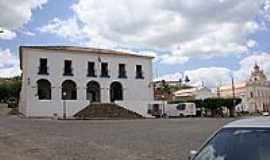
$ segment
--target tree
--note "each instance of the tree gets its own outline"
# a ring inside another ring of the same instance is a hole
[[[21,88],[21,77],[17,76],[19,77],[8,78],[4,79],[5,78],[0,79],[0,100],[6,100],[11,97],[16,97],[14,98],[19,99],[20,92]]]
[[[165,80],[162,80],[161,82],[162,86],[161,84],[161,90],[163,93],[170,94],[171,93],[171,89],[168,84],[167,84]]]
[[[230,110],[234,110],[235,106],[239,104],[240,102],[241,104],[241,99],[239,98],[209,98],[204,100],[204,107],[211,109],[212,114],[215,116],[215,111],[219,110],[223,107],[229,108],[230,112],[230,116],[235,116],[233,115],[234,113]]]
[[[0,100],[6,100],[8,96],[8,90],[7,86],[1,83],[0,86]]]
[[[211,114],[214,118],[223,108],[221,107],[225,107],[229,109],[231,108],[235,108],[235,106],[241,103],[241,99],[239,98],[209,98],[202,100],[203,99],[196,100],[184,101],[178,100],[174,101],[170,101],[167,103],[172,104],[184,103],[186,102],[195,103],[197,108],[203,108],[211,111]],[[232,116],[231,114],[230,112],[230,116]]]
[[[185,83],[189,83],[190,81],[189,77],[186,75],[185,78],[184,82],[185,80]]]

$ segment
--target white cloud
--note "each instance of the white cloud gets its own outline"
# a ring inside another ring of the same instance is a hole
[[[152,61],[156,62],[160,59],[159,58],[158,54],[153,51],[146,50],[142,51],[135,51],[127,49],[117,48],[119,49],[114,49],[121,52],[125,52],[137,55],[141,55],[154,57],[154,60]]]
[[[214,88],[221,83],[227,83],[229,82],[231,78],[230,77],[231,72],[229,69],[221,67],[210,67],[208,68],[201,68],[193,70],[186,71],[184,74],[189,76],[191,83],[192,84],[196,86],[201,85],[203,81],[205,85],[211,88]]]
[[[0,77],[4,78],[17,76],[20,75],[21,71],[19,70],[19,66],[13,66],[15,67],[8,68],[4,68],[0,69]]]
[[[18,56],[17,58],[14,54],[13,55],[9,49],[6,49],[4,50],[0,48],[0,77],[10,77],[15,76],[20,74],[19,63]]]
[[[10,40],[16,37],[16,33],[6,29],[0,27],[0,31],[1,31],[0,35],[0,39],[6,40]]]
[[[152,61],[156,62],[160,59],[159,58],[158,54],[153,51],[146,50],[144,51],[139,51],[138,54],[141,55],[149,56],[154,57],[154,60]]]
[[[161,80],[174,81],[178,80],[184,76],[188,76],[191,81],[189,83],[190,85],[199,86],[203,83],[202,82],[207,86],[211,88],[214,88],[221,83],[228,83],[230,79],[230,76],[231,72],[229,69],[220,67],[210,67],[208,68],[200,68],[192,70],[188,70],[183,73],[184,74],[179,73],[175,73],[166,75],[164,75],[156,79],[157,80]]]
[[[188,61],[189,59],[188,57],[180,56],[172,54],[174,55],[166,54],[165,54],[160,56],[161,61],[159,61],[163,64],[182,64]]]
[[[235,70],[230,70],[229,68],[221,67],[212,67],[200,68],[192,70],[188,70],[184,72],[184,75],[188,75],[189,76],[191,81],[190,84],[197,86],[202,84],[202,80],[203,81],[205,85],[211,88],[215,88],[218,85],[231,83],[231,76],[234,76],[236,81],[239,82],[245,81],[249,78],[250,74],[253,69],[255,63],[259,64],[261,66],[265,73],[268,78],[270,78],[270,54],[268,53],[258,53],[251,55],[244,58],[239,62],[239,69]],[[180,80],[178,79],[184,76],[180,73],[173,73],[171,74],[164,75],[162,76],[155,79],[157,80]]]
[[[30,31],[22,31],[23,34],[29,36],[31,36],[32,37],[36,35],[36,34]]]
[[[258,43],[254,40],[251,39],[247,41],[247,47],[252,48],[256,46],[257,44]]]
[[[241,60],[239,64],[240,64],[240,69],[236,71],[235,70],[234,76],[239,80],[243,80],[247,79],[247,78],[250,74],[252,69],[253,69],[254,64],[256,63],[261,66],[265,73],[268,77],[270,80],[270,53],[256,53],[256,54],[248,56]]]
[[[139,0],[135,1],[117,0],[113,0],[109,1],[105,0],[79,0],[73,6],[75,20],[74,18],[66,20],[58,20],[53,23],[50,22],[47,26],[54,25],[51,29],[46,31],[70,38],[81,36],[88,38],[86,45],[107,48],[116,48],[120,46],[132,46],[144,48],[160,48],[169,51],[161,59],[162,63],[170,64],[183,63],[196,56],[202,57],[225,56],[229,54],[241,54],[249,51],[250,43],[247,38],[250,34],[254,33],[259,30],[262,26],[254,20],[256,15],[258,15],[261,6],[265,0],[228,0],[224,1],[212,0],[208,0],[207,2],[194,0]],[[69,32],[71,27],[73,32]],[[79,23],[81,27],[77,27]]]
[[[260,28],[259,24],[257,22],[253,21],[247,21],[244,25],[244,31],[245,31],[249,33],[253,33],[259,30]]]
[[[263,7],[263,8],[260,13],[265,20],[269,22],[270,22],[270,0],[265,0]]]
[[[2,0],[1,2],[0,0],[0,14],[1,12],[0,21],[0,29],[4,31],[4,33],[0,33],[0,39],[9,40],[10,40],[16,37],[16,35],[15,31],[22,26],[30,21],[32,16],[32,10],[40,7],[48,1],[46,0],[12,0],[6,1]]]
[[[0,26],[7,29],[16,29],[22,26],[31,20],[32,12],[33,9],[40,8],[43,4],[47,3],[47,0],[15,0],[3,1],[4,0],[0,1],[0,9],[1,13],[0,20]]]
[[[170,81],[177,81],[181,78],[183,78],[183,74],[181,73],[173,73],[169,74],[163,75],[154,79],[154,81],[163,81],[161,80]]]
[[[55,18],[48,23],[47,25],[40,28],[40,31],[46,33],[56,34],[65,38],[76,39],[80,39],[84,37],[83,31],[81,29],[78,23],[76,18],[74,17],[66,20],[60,20],[59,18]]]

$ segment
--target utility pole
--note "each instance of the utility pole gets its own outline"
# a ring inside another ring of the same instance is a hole
[[[232,82],[232,93],[233,101],[233,105],[230,111],[230,116],[233,117],[234,116],[234,112],[235,108],[234,109],[235,105],[235,87],[234,78],[232,74],[231,78]]]
[[[220,98],[221,97],[220,88],[218,85],[217,90],[217,97]]]
[[[235,98],[235,90],[234,77],[232,75],[231,79],[232,77],[232,97]]]

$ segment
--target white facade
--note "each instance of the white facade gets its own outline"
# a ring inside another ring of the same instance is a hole
[[[236,95],[234,96],[242,99],[242,103],[235,107],[237,111],[257,112],[270,111],[270,83],[267,79],[265,75],[258,65],[254,65],[254,69],[251,73],[251,75],[247,81],[240,83],[235,84],[234,87],[232,85],[222,86],[218,89],[218,96],[225,97],[233,97],[233,93],[234,94]]]
[[[114,82],[118,82],[122,85],[123,99],[119,101],[126,105],[127,108],[134,108],[132,101],[133,102],[149,102],[153,100],[153,89],[151,85],[152,77],[152,57],[128,54],[110,50],[105,50],[89,48],[71,47],[61,47],[29,46],[29,47],[20,47],[20,55],[22,74],[22,88],[19,108],[21,113],[22,113],[28,117],[52,117],[53,115],[62,116],[63,114],[63,105],[66,104],[66,110],[67,116],[72,116],[79,111],[88,105],[91,101],[87,99],[87,84],[92,81],[97,82],[100,87],[100,103],[111,103],[111,84]],[[65,80],[70,80],[76,83],[77,96],[75,100],[62,100],[62,85]],[[51,99],[43,100],[39,99],[37,82],[42,79],[47,80],[51,83]],[[64,76],[64,60],[70,60],[71,62],[73,76]],[[44,74],[38,74],[40,65],[40,59],[47,59],[48,75]],[[87,76],[88,70],[88,62],[94,62],[95,66],[95,71],[96,77],[91,77]],[[101,77],[101,63],[108,63],[108,72],[110,77]],[[119,64],[125,64],[125,69],[127,78],[119,78]],[[143,78],[136,78],[136,67],[138,64],[142,67]]]
[[[197,87],[189,89],[184,89],[177,91],[173,93],[173,97],[176,99],[184,100],[187,99],[187,100],[194,99],[204,99],[212,97],[216,96],[215,95],[215,94],[211,92],[211,90],[206,87],[202,86],[204,87]]]

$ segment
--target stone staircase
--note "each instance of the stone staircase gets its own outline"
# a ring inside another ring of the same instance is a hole
[[[116,104],[112,103],[94,103],[89,105],[74,115],[75,118],[78,119],[136,119],[143,118],[143,116],[139,114],[124,108]]]

